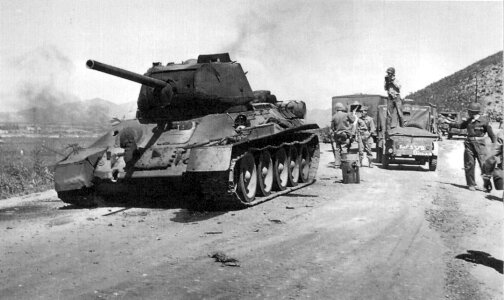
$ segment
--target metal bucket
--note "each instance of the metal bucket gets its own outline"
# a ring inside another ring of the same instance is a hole
[[[343,153],[341,159],[342,163],[341,165],[343,180],[343,184],[360,184],[359,163],[359,154],[353,154]]]

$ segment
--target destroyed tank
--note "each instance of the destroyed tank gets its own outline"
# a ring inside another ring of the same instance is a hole
[[[153,195],[165,194],[195,195],[189,198],[192,206],[205,209],[241,209],[308,185],[314,182],[319,160],[319,140],[313,130],[319,127],[315,124],[305,124],[306,105],[302,100],[279,101],[268,91],[253,91],[240,64],[230,59],[229,54],[221,54],[205,55],[178,64],[170,63],[164,65],[156,63],[142,75],[91,60],[85,64],[89,68],[136,82],[141,84],[137,105],[136,120],[122,120],[89,147],[75,151],[55,166],[55,188],[61,201],[79,206],[93,206],[105,201],[133,195],[139,201]]]

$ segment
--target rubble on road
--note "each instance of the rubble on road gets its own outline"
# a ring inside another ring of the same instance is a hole
[[[221,262],[223,266],[229,266],[236,267],[240,267],[239,260],[236,259],[228,256],[224,253],[220,251],[216,251],[208,256],[215,259],[215,262]]]

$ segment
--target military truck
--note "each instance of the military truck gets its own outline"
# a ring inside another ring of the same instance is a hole
[[[398,127],[387,130],[386,122],[387,106],[383,105],[378,106],[378,121],[377,128],[378,134],[377,141],[377,161],[381,163],[384,168],[388,168],[390,163],[412,164],[423,165],[428,162],[430,171],[435,171],[437,167],[438,147],[438,136],[432,132],[434,124],[433,119],[433,111],[431,106],[407,103],[403,105],[404,127]]]

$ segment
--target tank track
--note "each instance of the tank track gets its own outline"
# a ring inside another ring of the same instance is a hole
[[[278,145],[271,145],[261,148],[251,148],[232,159],[230,167],[227,171],[214,173],[205,175],[199,180],[203,199],[199,199],[194,208],[200,210],[229,210],[242,209],[248,207],[254,206],[258,204],[272,199],[279,196],[310,185],[315,182],[315,178],[319,163],[320,153],[318,138],[315,134],[311,134],[309,137],[303,140],[290,142],[284,142]],[[300,183],[292,187],[288,187],[284,190],[280,191],[272,191],[270,195],[263,197],[256,196],[254,200],[250,202],[245,202],[241,200],[236,190],[236,184],[234,181],[234,169],[238,161],[249,151],[253,152],[257,151],[268,150],[273,151],[282,147],[296,145],[307,144],[313,147],[309,172],[309,178],[308,182]]]

